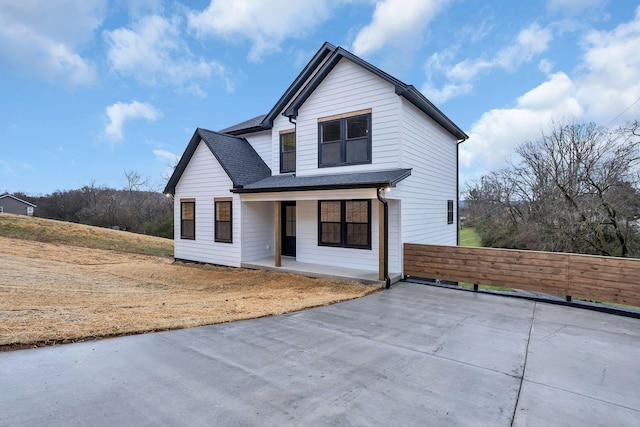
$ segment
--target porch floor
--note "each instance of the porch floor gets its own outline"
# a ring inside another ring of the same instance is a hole
[[[298,274],[309,277],[321,278],[330,278],[338,280],[354,281],[366,284],[371,284],[384,286],[386,282],[378,280],[378,272],[373,270],[367,270],[341,267],[299,262],[295,258],[282,256],[281,261],[281,267],[274,267],[275,262],[273,257],[264,258],[240,264],[244,268],[270,270]],[[390,273],[391,284],[401,280],[401,273]]]

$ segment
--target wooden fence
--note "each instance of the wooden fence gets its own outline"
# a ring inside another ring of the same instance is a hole
[[[404,244],[404,275],[415,277],[487,285],[545,293],[563,297],[640,306],[640,259],[634,259],[560,253],[472,247],[411,244]]]

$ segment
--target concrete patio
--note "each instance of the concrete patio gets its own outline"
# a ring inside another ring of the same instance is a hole
[[[283,256],[281,259],[281,267],[274,267],[274,259],[271,257],[242,263],[242,268],[257,269],[285,272],[318,278],[330,278],[338,280],[342,280],[353,281],[366,284],[385,285],[385,281],[379,279],[377,271],[352,268],[331,266],[301,262],[292,257]],[[397,282],[402,279],[400,273],[390,273],[391,283]]]
[[[520,299],[452,290],[401,282],[392,288],[360,299],[286,315],[176,331],[156,333],[38,349],[0,353],[0,425],[224,425],[539,426],[640,426],[640,320]]]

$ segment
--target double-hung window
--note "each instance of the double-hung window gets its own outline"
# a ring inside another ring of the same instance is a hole
[[[181,210],[180,231],[180,235],[181,239],[195,240],[195,199],[180,199]]]
[[[215,242],[232,243],[232,199],[228,198],[221,198],[219,199],[214,199],[215,209],[215,234],[214,238]]]
[[[371,163],[372,159],[371,151],[371,113],[369,109],[363,114],[356,113],[343,117],[330,118],[319,119],[318,125],[319,129],[319,167],[342,166],[347,165]]]
[[[296,168],[296,136],[295,131],[291,130],[289,131],[282,131],[280,134],[280,173],[295,172]]]
[[[318,242],[320,246],[333,246],[350,248],[371,249],[371,204],[370,200],[339,200],[335,201],[318,201]]]

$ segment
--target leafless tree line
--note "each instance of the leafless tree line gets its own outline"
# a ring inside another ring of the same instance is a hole
[[[587,123],[552,124],[549,132],[543,132],[537,140],[526,142],[517,147],[515,160],[509,167],[486,175],[476,182],[467,186],[466,197],[469,209],[469,219],[479,232],[486,246],[631,257],[640,257],[640,235],[638,226],[640,215],[639,171],[640,149],[640,122],[634,121],[620,128],[612,130]]]
[[[141,177],[136,171],[125,171],[127,182],[123,189],[115,189],[96,185],[95,180],[79,189],[58,191],[42,196],[30,196],[26,194],[15,194],[19,197],[36,204],[35,215],[39,217],[124,230],[163,237],[173,238],[173,201],[162,194],[149,188],[149,180]]]

